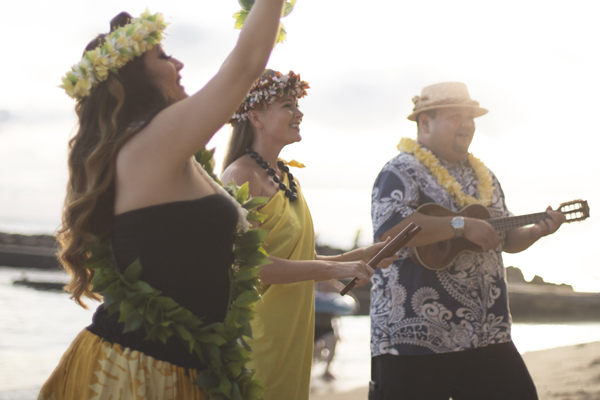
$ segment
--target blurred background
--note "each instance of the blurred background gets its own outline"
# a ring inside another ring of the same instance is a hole
[[[600,104],[600,53],[596,50],[600,29],[592,11],[593,1],[507,1],[488,4],[469,0],[404,2],[392,0],[334,2],[330,1],[299,0],[292,14],[282,20],[288,32],[287,42],[276,47],[267,66],[282,71],[294,70],[310,83],[309,95],[299,103],[305,115],[301,128],[302,141],[283,150],[283,158],[303,161],[308,168],[294,172],[302,184],[313,215],[319,243],[340,247],[352,247],[358,234],[358,244],[371,243],[370,198],[372,185],[382,166],[397,153],[396,146],[401,136],[416,137],[415,124],[405,119],[412,111],[411,98],[427,85],[444,81],[465,81],[473,98],[491,112],[478,120],[471,151],[496,173],[506,194],[508,206],[516,215],[538,212],[565,201],[581,198],[589,201],[593,217],[595,204],[600,204],[600,167],[596,162],[598,128],[594,117]],[[76,126],[73,101],[57,86],[69,67],[78,61],[87,42],[98,33],[107,31],[109,19],[124,9],[136,17],[147,7],[153,12],[161,11],[170,24],[165,50],[185,63],[182,82],[190,94],[200,89],[213,76],[237,40],[239,31],[233,29],[233,14],[240,8],[236,1],[105,1],[101,3],[66,0],[49,1],[11,2],[0,30],[4,39],[0,83],[0,231],[15,233],[53,233],[59,224],[66,183],[66,145]],[[599,252],[594,239],[600,236],[600,225],[595,217],[562,228],[558,234],[545,238],[523,254],[506,255],[505,264],[519,267],[528,279],[540,274],[546,281],[571,284],[579,291],[600,291]],[[217,133],[209,146],[217,146],[217,165],[221,163],[230,129],[227,125]]]
[[[472,97],[490,112],[477,120],[477,132],[470,150],[495,172],[503,186],[509,208],[516,215],[541,212],[549,205],[556,207],[562,202],[580,198],[590,201],[592,217],[585,221],[563,226],[557,234],[543,239],[526,252],[505,256],[505,264],[520,268],[528,281],[538,274],[547,282],[566,283],[581,291],[600,292],[599,246],[600,226],[594,210],[600,202],[600,167],[596,161],[599,130],[595,117],[600,105],[600,54],[596,46],[600,31],[592,1],[520,1],[486,2],[465,0],[445,1],[331,1],[299,0],[292,14],[282,20],[288,32],[287,42],[276,47],[267,67],[286,72],[293,69],[312,85],[308,96],[299,103],[305,116],[300,130],[304,140],[283,150],[282,158],[302,161],[308,167],[293,173],[301,182],[314,219],[318,243],[344,248],[371,243],[370,201],[372,184],[383,165],[397,154],[396,146],[401,137],[416,137],[416,125],[406,119],[413,107],[411,100],[426,85],[446,81],[466,82]],[[201,89],[216,72],[238,38],[232,15],[240,8],[235,0],[163,1],[107,0],[100,2],[34,0],[3,5],[4,16],[0,34],[4,37],[0,78],[0,232],[51,235],[59,225],[67,178],[66,157],[67,141],[76,128],[74,102],[59,88],[60,78],[80,59],[83,48],[92,37],[108,30],[109,20],[122,10],[137,16],[147,7],[153,12],[161,11],[170,24],[165,51],[185,63],[182,82],[189,94]],[[0,267],[0,399],[32,398],[76,333],[89,322],[92,314],[75,306],[64,293],[40,293],[11,285],[26,272],[33,279],[64,281],[65,276],[57,272],[31,272]],[[343,317],[340,334],[345,337],[335,369],[343,382],[364,385],[368,376],[368,317]],[[587,325],[515,325],[515,341],[522,351],[596,340],[600,324]],[[216,134],[209,147],[216,147],[217,165],[221,163],[230,129],[227,125]]]

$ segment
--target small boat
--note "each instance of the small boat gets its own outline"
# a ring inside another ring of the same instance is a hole
[[[358,305],[354,298],[347,296],[343,297],[339,293],[315,291],[315,313],[322,313],[331,314],[339,316],[355,314],[358,308]]]
[[[31,281],[27,279],[22,279],[13,281],[13,285],[19,286],[23,286],[31,288],[38,290],[53,291],[57,291],[64,292],[64,287],[67,283],[59,282],[53,282],[35,281]]]

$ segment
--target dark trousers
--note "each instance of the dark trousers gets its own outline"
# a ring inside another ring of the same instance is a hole
[[[451,398],[455,400],[538,400],[535,386],[523,360],[512,342],[500,344],[495,344],[476,349],[449,353],[417,356],[407,356],[385,355],[373,357],[369,400],[447,400]]]

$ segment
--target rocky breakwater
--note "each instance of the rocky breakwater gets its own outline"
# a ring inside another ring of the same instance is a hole
[[[509,290],[509,304],[514,322],[550,323],[554,322],[558,323],[584,321],[600,321],[600,293],[575,292],[570,285],[548,283],[541,277],[536,275],[531,281],[526,281],[520,269],[513,267],[506,267],[506,273]]]
[[[59,266],[56,256],[57,250],[57,243],[54,237],[49,235],[25,235],[4,233],[0,232],[0,266],[19,267],[46,269],[57,269]]]
[[[514,322],[553,323],[583,321],[600,321],[600,293],[589,293],[575,292],[570,285],[547,283],[541,276],[536,276],[530,281],[526,281],[520,269],[515,267],[506,267],[506,274],[509,291],[509,303]],[[49,235],[30,235],[9,234],[0,232],[0,266],[35,268],[44,269],[58,269],[59,265],[56,256],[58,247],[55,238]],[[370,304],[370,283],[362,287],[353,289],[350,293],[359,301],[360,305],[359,315],[368,315]],[[317,245],[317,254],[328,255],[342,254],[345,250],[333,248],[325,245]],[[349,279],[342,283],[349,283]]]

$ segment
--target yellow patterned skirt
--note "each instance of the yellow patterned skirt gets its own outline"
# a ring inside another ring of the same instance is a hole
[[[168,362],[157,360],[140,352],[104,341],[98,336],[84,329],[75,339],[63,356],[59,364],[41,389],[38,400],[66,400],[75,399],[79,400],[98,399],[127,400],[131,399],[198,400],[207,400],[204,391],[193,383],[198,374],[197,370],[175,366]]]

